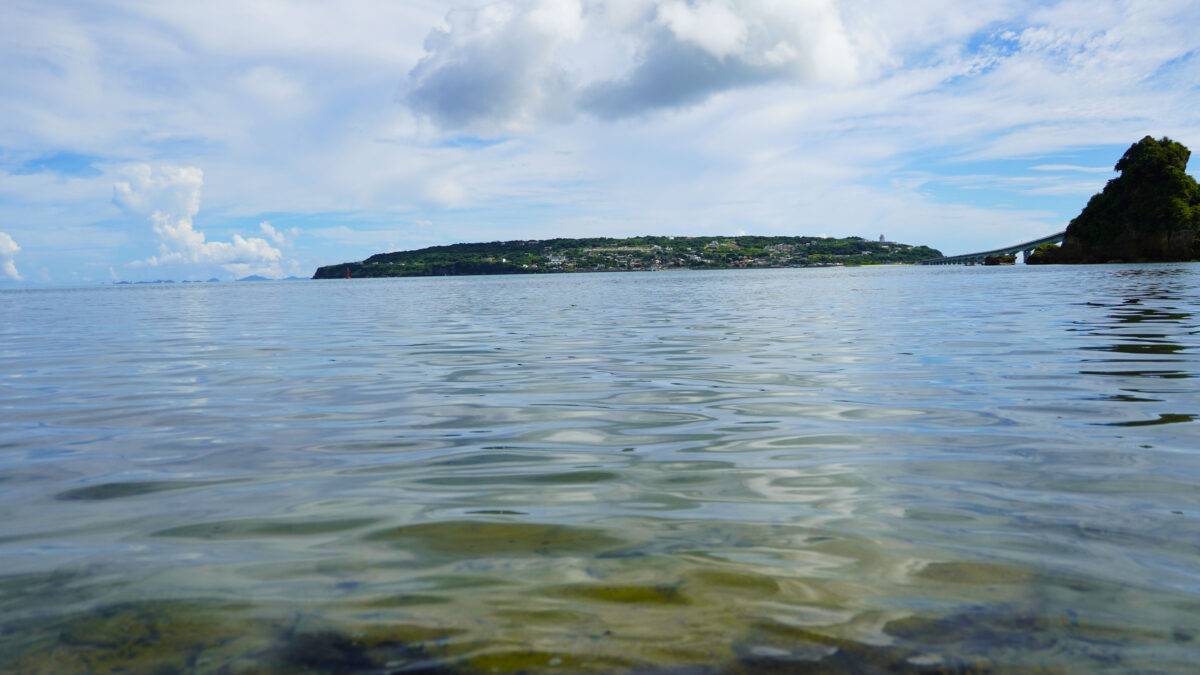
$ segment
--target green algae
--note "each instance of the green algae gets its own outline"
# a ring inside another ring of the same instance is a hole
[[[607,471],[590,471],[582,470],[556,473],[543,473],[525,479],[533,483],[562,484],[593,483],[619,479],[619,474]]]
[[[527,523],[465,521],[444,521],[408,525],[375,532],[367,536],[367,540],[385,543],[396,548],[418,548],[432,555],[447,556],[551,556],[588,553],[614,548],[623,542],[596,529],[547,524]]]
[[[1177,629],[1173,634],[1133,636],[1113,627],[1062,616],[1023,614],[1008,606],[961,614],[910,616],[884,622],[891,641],[877,644],[842,637],[821,629],[761,618],[738,623],[706,613],[717,606],[696,606],[694,612],[672,614],[675,632],[668,637],[660,614],[643,614],[644,610],[678,603],[679,589],[647,585],[610,586],[578,584],[559,586],[551,593],[567,599],[616,605],[626,618],[587,623],[573,610],[505,611],[510,627],[483,635],[463,627],[439,625],[438,620],[330,623],[319,615],[280,613],[266,617],[247,604],[188,600],[113,604],[40,624],[37,631],[25,631],[22,643],[0,642],[0,671],[36,675],[98,673],[306,674],[329,673],[439,673],[453,675],[564,673],[610,673],[728,675],[759,673],[1045,673],[1121,669],[1115,655],[1123,640],[1162,640],[1186,645],[1193,637]],[[1040,661],[1027,656],[1057,652],[1066,660]],[[738,580],[703,574],[726,585],[738,585]],[[645,631],[649,619],[659,630]],[[757,592],[767,588],[758,582],[752,583]]]
[[[95,601],[99,598],[130,585],[130,581],[89,566],[75,566],[44,572],[0,576],[0,608],[6,621],[15,618],[41,615],[48,607],[60,607]]]
[[[299,615],[274,619],[253,614],[248,605],[194,601],[157,601],[108,605],[39,624],[36,631],[25,630],[23,643],[0,642],[0,672],[40,675],[111,673],[158,675],[164,673],[261,674],[386,672],[391,669],[423,664],[428,672],[458,672],[432,653],[459,631],[401,624],[359,627],[347,630],[319,627],[301,630],[301,624],[320,623],[319,619]]]
[[[268,626],[254,627],[236,618],[243,606],[200,602],[178,601],[115,604],[57,620],[40,622],[25,634],[31,639],[21,645],[7,645],[2,652],[8,659],[0,658],[0,670],[31,675],[70,673],[125,673],[212,672],[205,667],[214,661],[206,655],[212,650],[226,654],[247,654],[256,642],[266,644]]]
[[[766,619],[755,622],[754,630],[738,644],[735,650],[740,657],[724,672],[734,673],[781,672],[852,673],[915,673],[970,672],[951,668],[943,669],[940,663],[932,666],[919,658],[925,654],[905,647],[886,644],[871,644],[839,637],[822,631]]]
[[[1035,578],[1035,574],[1029,570],[1007,565],[966,561],[957,561],[953,562],[936,562],[927,564],[914,575],[921,579],[938,583],[987,585],[1027,583]]]
[[[582,470],[553,473],[496,473],[438,476],[418,479],[414,482],[426,485],[447,487],[480,485],[481,484],[496,484],[500,485],[516,483],[529,484],[549,484],[553,485],[588,484],[619,479],[617,472]]]
[[[59,592],[70,587],[74,584],[87,578],[87,574],[82,569],[61,569],[43,573],[34,573],[0,576],[0,598],[5,602],[12,600],[28,600],[42,595]]]
[[[468,659],[461,665],[460,672],[467,673],[535,673],[546,672],[569,673],[616,673],[631,672],[636,666],[635,662],[612,655],[593,655],[532,649],[521,647],[514,647],[507,649],[493,649]]]
[[[603,584],[573,584],[548,589],[546,594],[557,597],[611,603],[633,604],[642,606],[663,605],[686,605],[691,603],[678,587],[662,585],[625,585]]]
[[[703,570],[696,573],[693,577],[699,586],[704,589],[732,592],[741,595],[759,597],[771,597],[781,592],[781,587],[779,581],[772,577],[762,574],[721,570]]]
[[[75,500],[98,501],[138,496],[178,490],[197,489],[217,485],[240,482],[235,480],[200,480],[198,481],[136,481],[112,482],[76,488],[59,493],[56,498],[62,500]]]
[[[1066,582],[1006,562],[917,558],[909,551],[884,550],[865,537],[816,535],[829,531],[775,524],[717,527],[686,521],[655,523],[656,539],[631,525],[620,539],[609,529],[529,522],[441,521],[363,532],[364,539],[380,545],[352,564],[330,560],[327,579],[310,563],[295,580],[276,566],[262,565],[247,592],[261,595],[263,583],[294,583],[308,595],[273,602],[275,620],[245,609],[182,603],[160,611],[114,607],[53,625],[40,644],[7,651],[22,656],[0,664],[0,671],[26,672],[375,673],[509,674],[514,673],[695,673],[699,675],[812,672],[900,673],[1049,672],[1074,660],[1102,672],[1114,654],[1148,644],[1161,651],[1145,662],[1173,666],[1190,650],[1193,631],[1181,624],[1143,635],[1100,617],[1042,615],[1046,583],[1062,589]],[[874,589],[891,584],[893,598],[910,590],[928,606],[918,612],[899,599],[892,606],[870,601]],[[942,598],[974,597],[977,607],[967,617],[936,610]],[[1071,593],[1118,592],[1091,584]],[[1027,642],[1028,631],[1042,632],[1045,641]],[[418,556],[419,566],[393,549]],[[871,575],[861,582],[845,570]]]
[[[445,604],[453,601],[449,598],[443,596],[416,594],[404,594],[402,595],[392,595],[366,600],[356,604],[364,608],[379,609],[391,609],[427,605]]]
[[[150,536],[204,539],[238,539],[260,537],[291,537],[330,534],[361,528],[378,522],[374,519],[354,518],[347,519],[308,521],[289,521],[262,519],[252,519],[215,521],[175,527],[155,532]]]
[[[434,589],[446,591],[487,588],[505,585],[506,581],[494,577],[463,574],[461,575],[432,575],[416,577],[413,581],[426,589]]]
[[[495,611],[496,616],[523,625],[552,625],[569,626],[579,621],[579,615],[567,609],[518,609],[500,609]]]

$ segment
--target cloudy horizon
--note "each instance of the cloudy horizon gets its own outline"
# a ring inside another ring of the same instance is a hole
[[[459,242],[592,236],[762,234],[878,237],[960,253],[1024,241],[1060,230],[1108,180],[1124,148],[1147,134],[1200,148],[1200,49],[1192,28],[1200,23],[1200,4],[1167,0],[1156,3],[988,0],[975,3],[745,0],[509,0],[496,2],[310,3],[293,0],[145,4],[116,0],[88,3],[12,1],[0,8],[0,93],[6,121],[0,128],[0,280],[34,283],[93,283],[127,279],[311,275],[317,266],[362,259],[377,252]]]

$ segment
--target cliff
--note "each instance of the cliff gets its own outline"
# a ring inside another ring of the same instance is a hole
[[[1079,215],[1070,222],[1061,247],[1041,247],[1027,263],[1084,263],[1188,261],[1200,259],[1200,186],[1186,171],[1190,151],[1183,145],[1164,137],[1158,140],[1147,136],[1130,147],[1114,167],[1122,175],[1109,181],[1102,192],[1093,196]]]

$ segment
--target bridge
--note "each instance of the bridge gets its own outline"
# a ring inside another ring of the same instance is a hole
[[[982,252],[951,256],[921,261],[921,265],[946,265],[982,263],[989,255],[1005,255],[1023,253],[1025,261],[1037,246],[1050,243],[1059,243],[1063,241],[1065,231],[1063,231],[1034,240],[1011,246]]]

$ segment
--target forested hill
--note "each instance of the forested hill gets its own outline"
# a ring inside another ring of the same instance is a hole
[[[941,257],[941,253],[929,247],[867,240],[857,237],[842,238],[766,236],[702,237],[643,236],[630,238],[602,238],[531,240],[457,244],[373,255],[364,261],[322,266],[312,278],[427,276],[664,270],[669,269],[708,269],[913,263],[924,259]]]
[[[1132,145],[1113,168],[1121,174],[1107,183],[1102,192],[1094,195],[1081,212],[1067,227],[1061,248],[1051,245],[1042,246],[1026,262],[1041,263],[1170,262],[1200,260],[1200,184],[1186,171],[1191,152],[1187,147],[1166,137],[1159,139],[1147,136]]]

